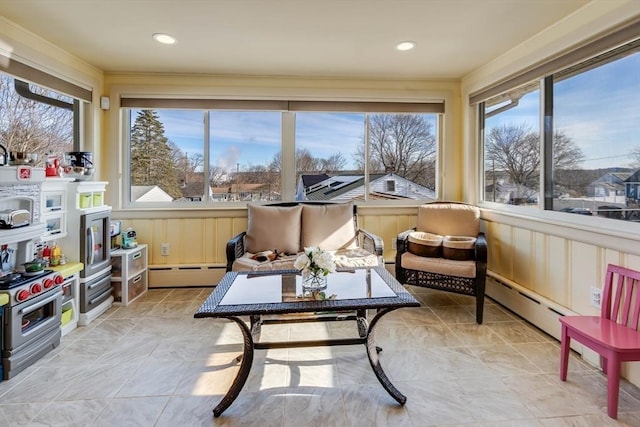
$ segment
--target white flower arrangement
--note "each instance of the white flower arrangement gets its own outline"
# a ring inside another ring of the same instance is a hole
[[[332,254],[322,250],[318,247],[305,247],[304,252],[297,257],[294,263],[294,267],[302,272],[303,275],[325,276],[336,271],[336,265]]]

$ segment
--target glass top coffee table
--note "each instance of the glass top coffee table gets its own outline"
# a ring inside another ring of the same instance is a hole
[[[381,349],[374,344],[374,328],[383,315],[401,307],[416,307],[421,306],[388,271],[381,267],[334,272],[328,276],[326,289],[311,291],[302,289],[302,276],[296,271],[246,272],[228,272],[194,315],[195,318],[224,318],[234,321],[242,330],[244,345],[238,372],[228,391],[213,411],[215,417],[219,416],[233,403],[247,380],[253,360],[254,349],[265,349],[364,344],[372,369],[385,390],[402,406],[407,398],[395,388],[382,369],[377,354]],[[260,342],[261,325],[271,323],[292,323],[312,321],[330,321],[334,320],[354,320],[357,326],[357,337],[336,339],[272,342]],[[262,315],[284,315],[299,314],[295,318],[284,316],[266,319]],[[371,321],[366,320],[368,309],[377,310]],[[249,325],[239,316],[249,316]]]

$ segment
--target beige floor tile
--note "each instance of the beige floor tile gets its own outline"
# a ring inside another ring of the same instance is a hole
[[[127,307],[114,307],[89,325],[78,328],[62,339],[61,345],[9,381],[0,382],[0,425],[33,426],[241,426],[407,426],[524,427],[607,426],[640,427],[640,389],[623,380],[618,421],[606,417],[606,376],[572,354],[567,383],[558,378],[559,343],[488,299],[485,305],[485,323],[476,325],[474,298],[418,287],[408,287],[424,305],[418,308],[396,310],[382,317],[375,330],[374,340],[383,350],[377,355],[384,372],[407,398],[406,406],[399,405],[381,385],[371,368],[364,345],[256,350],[249,378],[235,402],[217,419],[211,412],[224,396],[239,369],[237,357],[242,354],[243,335],[236,323],[221,319],[196,319],[192,316],[212,289],[202,288],[151,290]],[[358,336],[354,321],[263,326],[262,341],[341,338]],[[368,311],[370,322],[376,311]]]
[[[146,427],[155,425],[156,422],[170,398],[165,396],[163,397],[144,397],[117,399],[111,400],[97,418],[92,423],[92,427],[111,427],[116,426],[139,427]]]

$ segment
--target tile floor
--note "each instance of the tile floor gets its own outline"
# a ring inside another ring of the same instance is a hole
[[[383,389],[372,372],[362,346],[257,351],[251,375],[239,397],[220,418],[212,418],[212,409],[227,389],[237,369],[234,358],[241,352],[241,335],[236,325],[223,320],[193,319],[193,314],[212,288],[152,290],[128,307],[114,307],[88,326],[78,328],[62,339],[61,345],[32,366],[9,381],[0,382],[0,426],[223,426],[509,426],[526,427],[573,426],[640,426],[640,390],[625,382],[620,395],[619,420],[606,417],[606,381],[603,375],[573,356],[566,384],[558,379],[559,343],[489,300],[483,326],[474,324],[473,299],[420,288],[410,288],[424,307],[402,309],[385,316],[377,328],[376,341],[383,349],[380,361],[396,387],[408,397],[407,405],[399,407]],[[356,328],[353,322],[335,322],[326,324],[270,325],[263,328],[263,337],[273,340],[304,336],[310,338],[354,335]]]

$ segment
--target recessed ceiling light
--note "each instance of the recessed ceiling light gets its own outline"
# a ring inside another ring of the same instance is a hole
[[[416,45],[416,43],[412,41],[402,41],[404,42],[400,42],[395,45],[395,49],[399,51],[407,51],[413,49]]]
[[[154,33],[152,36],[154,40],[155,40],[160,43],[167,44],[174,44],[178,41],[175,38],[167,34],[161,33]]]

